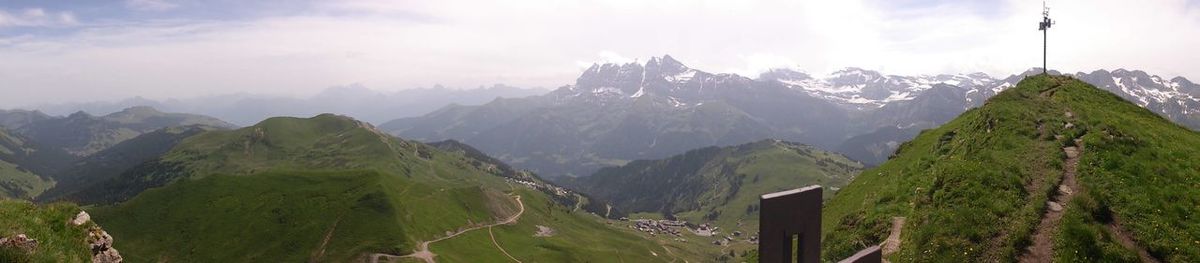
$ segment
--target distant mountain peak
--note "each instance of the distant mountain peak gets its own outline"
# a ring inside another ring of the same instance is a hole
[[[837,71],[831,74],[831,78],[838,79],[849,80],[853,79],[861,82],[865,82],[874,80],[883,79],[884,75],[877,71],[870,70],[854,67],[847,67],[847,68]]]
[[[793,69],[789,68],[774,68],[759,74],[759,80],[803,80],[812,79],[813,77],[809,74],[800,70]]]
[[[121,111],[113,114],[124,114],[145,115],[158,115],[164,113],[152,107],[148,106],[134,106],[125,109]]]
[[[90,118],[94,116],[84,111],[77,111],[67,116],[68,120],[69,119]]]
[[[650,67],[651,65],[658,66],[665,68],[687,68],[683,63],[677,60],[669,55],[664,55],[661,57],[653,57],[646,63],[646,67]]]

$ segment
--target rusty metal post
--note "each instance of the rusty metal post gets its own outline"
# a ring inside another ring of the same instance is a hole
[[[761,197],[759,248],[760,262],[779,263],[792,262],[793,250],[793,238],[797,238],[799,252],[796,258],[799,263],[820,263],[820,242],[822,187],[817,185],[807,187],[763,195]]]

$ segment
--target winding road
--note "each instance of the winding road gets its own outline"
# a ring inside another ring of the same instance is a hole
[[[439,238],[432,240],[419,243],[416,250],[411,254],[400,256],[381,253],[377,253],[369,255],[371,263],[378,263],[380,259],[385,259],[389,261],[399,258],[403,258],[408,257],[420,259],[428,263],[432,263],[437,262],[433,259],[436,255],[429,250],[429,246],[433,243],[449,239],[470,231],[486,228],[490,229],[492,227],[516,222],[525,210],[520,194],[513,197],[517,201],[519,210],[515,215],[505,220],[491,224],[472,227],[460,230],[444,237]],[[507,252],[501,249],[502,252],[512,258]],[[493,243],[495,241],[493,236]],[[498,248],[500,246],[496,244]]]

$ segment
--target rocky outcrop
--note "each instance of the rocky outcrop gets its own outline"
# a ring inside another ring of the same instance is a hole
[[[115,248],[113,248],[113,240],[112,236],[98,226],[93,225],[89,228],[87,241],[91,249],[93,263],[121,263],[123,259]],[[90,216],[86,211],[82,211],[69,221],[70,225],[79,226],[83,225],[90,221]]]
[[[25,234],[18,234],[11,237],[0,238],[0,249],[9,249],[9,248],[24,252],[25,253],[32,253],[36,249],[38,245],[38,240],[27,237]]]
[[[92,262],[95,263],[117,263],[122,262],[122,258],[116,249],[112,247],[113,239],[108,233],[98,227],[93,227],[89,232],[88,242],[90,243],[91,249],[93,255]]]
[[[70,221],[72,225],[77,226],[78,226],[82,225],[90,221],[90,215],[85,211],[81,211]]]

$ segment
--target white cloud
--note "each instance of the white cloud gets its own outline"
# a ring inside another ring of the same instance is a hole
[[[759,73],[767,71],[771,69],[776,69],[783,68],[803,71],[804,69],[798,65],[801,65],[788,57],[764,53],[759,53],[746,56],[738,56],[744,61],[745,67],[741,68],[730,68],[724,71],[750,77],[757,77]]]
[[[165,11],[174,9],[178,7],[178,4],[172,3],[166,0],[125,0],[125,7],[135,10],[142,11]]]
[[[73,13],[65,11],[54,13],[48,12],[41,8],[29,8],[16,12],[11,12],[0,8],[0,28],[11,27],[44,27],[67,26],[76,25],[77,21]]]
[[[584,69],[589,67],[595,64],[605,64],[609,63],[618,64],[625,64],[633,62],[637,62],[638,60],[634,58],[629,58],[608,50],[605,50],[598,53],[594,59],[576,61],[576,64],[579,68]]]
[[[473,87],[495,83],[532,87],[555,87],[571,83],[579,75],[581,64],[638,60],[669,54],[692,67],[715,72],[732,72],[752,76],[771,67],[792,67],[819,74],[850,66],[880,70],[890,74],[931,74],[981,71],[1003,77],[1041,64],[1041,33],[1033,26],[1040,18],[1041,1],[1006,0],[985,9],[943,5],[901,10],[886,10],[874,0],[817,1],[722,1],[718,0],[612,1],[556,0],[506,1],[365,1],[323,2],[312,11],[288,16],[231,21],[148,21],[89,27],[64,36],[0,37],[0,94],[14,94],[37,88],[30,96],[0,98],[0,105],[29,104],[52,101],[105,99],[138,95],[160,98],[246,91],[302,95],[345,83],[359,83],[375,89],[400,89],[443,84],[452,87]],[[1157,74],[1200,78],[1200,56],[1193,48],[1200,45],[1200,14],[1183,0],[1142,1],[1136,3],[1120,0],[1052,0],[1053,16],[1061,22],[1050,31],[1050,67],[1071,72],[1120,67],[1144,69]],[[24,11],[0,12],[0,27],[25,23],[33,17]],[[54,19],[59,13],[44,11],[43,19]]]

